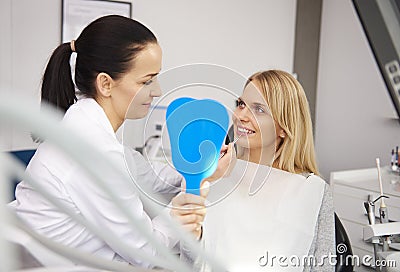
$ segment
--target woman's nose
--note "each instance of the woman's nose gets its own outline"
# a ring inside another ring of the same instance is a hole
[[[153,97],[158,97],[162,95],[162,93],[160,85],[157,77],[156,76],[153,80],[153,81],[150,86],[150,96]]]
[[[242,122],[250,121],[249,120],[249,114],[251,114],[247,107],[243,107],[245,108],[236,108],[234,112],[234,116],[233,118],[238,120]]]

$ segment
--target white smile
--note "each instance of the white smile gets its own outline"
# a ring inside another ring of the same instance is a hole
[[[255,133],[255,131],[247,129],[242,127],[239,127],[237,128],[238,132],[246,134],[251,134]]]

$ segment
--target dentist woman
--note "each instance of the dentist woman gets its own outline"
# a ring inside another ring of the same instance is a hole
[[[76,40],[62,44],[55,49],[48,63],[43,78],[41,93],[42,101],[49,103],[65,112],[63,123],[88,141],[123,170],[128,171],[124,158],[124,147],[117,139],[116,132],[126,119],[139,119],[147,115],[153,98],[162,95],[157,80],[157,76],[161,68],[162,52],[155,36],[149,29],[135,20],[114,15],[99,18],[87,26]],[[107,232],[112,232],[127,244],[153,255],[157,255],[156,251],[140,233],[131,226],[128,219],[120,212],[108,196],[91,181],[91,177],[75,162],[47,143],[41,143],[27,168],[27,172],[52,194],[83,217]],[[10,204],[21,218],[33,229],[49,238],[68,246],[77,248],[109,260],[117,260],[144,267],[152,266],[134,255],[104,241],[57,209],[26,182],[22,181],[16,188],[16,200]],[[151,219],[144,211],[133,181],[121,180],[111,173],[103,178],[124,203],[124,208],[142,220],[143,224],[163,243],[170,248],[175,247],[179,240],[172,235],[169,225],[158,217]],[[204,201],[207,194],[203,191],[202,195],[198,196],[182,193],[173,198],[170,215],[182,223],[183,227],[197,238],[201,235],[201,224],[205,216]],[[141,182],[153,184],[159,191],[180,192],[182,177],[172,169],[164,168],[154,170],[140,154],[133,151],[135,178]],[[73,52],[77,53],[75,73],[76,92],[71,74],[70,57]],[[228,164],[233,150],[229,147],[228,152],[230,156],[220,161],[214,177]]]

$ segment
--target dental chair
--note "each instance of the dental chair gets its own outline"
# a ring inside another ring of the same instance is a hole
[[[336,248],[336,259],[337,261],[335,269],[336,272],[352,272],[353,270],[353,266],[351,262],[347,263],[346,262],[347,256],[351,256],[353,255],[349,239],[345,229],[336,213],[334,214],[335,218],[335,236],[336,244],[335,242]],[[342,250],[337,250],[339,249],[338,245],[345,245],[347,249],[342,252]]]
[[[35,149],[27,149],[25,150],[9,151],[9,153],[21,162],[22,162],[26,167],[37,150]],[[20,180],[14,179],[16,180],[13,180],[12,194],[10,197],[9,201],[11,201],[15,199],[15,195],[14,195],[16,187],[19,181]]]
[[[24,164],[27,165],[35,153],[36,151],[36,149],[25,149],[27,150],[9,151],[9,153],[19,160]]]

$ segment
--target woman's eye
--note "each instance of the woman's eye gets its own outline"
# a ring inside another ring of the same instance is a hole
[[[245,108],[246,104],[242,101],[241,100],[237,100],[236,103],[237,107],[241,109]]]
[[[257,106],[255,109],[256,112],[259,113],[263,113],[266,111],[261,107]]]
[[[153,83],[153,79],[151,79],[143,83],[145,85],[149,85]]]

